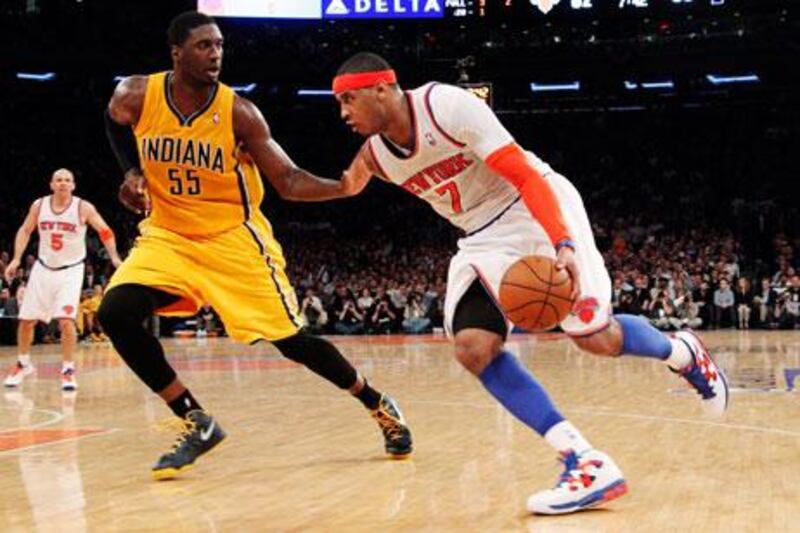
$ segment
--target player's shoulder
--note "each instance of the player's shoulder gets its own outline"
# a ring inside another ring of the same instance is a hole
[[[81,214],[90,213],[96,210],[95,206],[89,201],[79,197],[75,196],[73,200],[78,202],[78,209]]]
[[[447,101],[453,98],[458,99],[474,97],[471,92],[459,86],[451,84],[435,81],[431,81],[413,90],[425,97],[428,100]]]
[[[431,82],[417,88],[418,93],[429,113],[436,116],[454,114],[471,108],[480,101],[473,93],[461,87],[451,84],[436,82]]]
[[[146,92],[148,81],[150,77],[149,75],[132,75],[124,78],[119,82],[115,88],[114,93],[115,97],[128,97],[139,96],[143,97]]]
[[[234,93],[232,115],[232,123],[235,137],[240,140],[255,134],[259,135],[263,134],[265,130],[269,135],[269,127],[263,115],[260,110],[253,102],[246,98]]]

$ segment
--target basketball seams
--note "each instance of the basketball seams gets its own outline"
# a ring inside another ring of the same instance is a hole
[[[549,294],[550,297],[569,302],[572,302],[572,299],[563,296],[558,294],[549,293],[538,288],[528,286],[506,281],[501,282],[501,286],[506,286],[513,287],[518,289],[545,295]]]
[[[513,322],[527,329],[542,331],[548,327],[561,321],[558,319],[568,313],[566,306],[573,303],[573,299],[563,295],[564,291],[572,280],[569,274],[555,268],[555,260],[547,257],[529,256],[517,260],[525,266],[519,266],[515,263],[506,272],[500,284],[500,289],[505,295],[510,304],[523,304],[507,308],[506,313]],[[534,309],[535,316],[525,316],[525,310],[532,306],[539,306]],[[548,318],[547,324],[542,323],[543,318]],[[545,266],[549,272],[544,272]],[[552,313],[552,318],[547,314]]]

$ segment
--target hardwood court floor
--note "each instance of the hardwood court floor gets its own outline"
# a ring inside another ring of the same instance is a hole
[[[37,347],[32,356],[40,372],[19,391],[0,391],[0,531],[306,531],[632,531],[800,531],[800,396],[787,388],[800,387],[800,332],[709,332],[705,337],[737,388],[728,417],[720,423],[702,420],[697,400],[661,364],[633,358],[609,360],[578,353],[563,337],[513,337],[511,346],[549,389],[564,412],[597,447],[613,455],[628,478],[631,493],[604,509],[558,517],[527,516],[523,505],[530,492],[553,485],[560,471],[550,448],[496,405],[473,378],[452,361],[450,346],[437,337],[352,337],[335,339],[376,386],[398,397],[413,428],[416,448],[412,461],[385,460],[379,430],[356,401],[299,367],[279,357],[271,347],[242,347],[225,340],[167,341],[169,357],[201,402],[216,416],[230,435],[226,443],[177,481],[151,482],[149,466],[169,448],[175,435],[153,429],[169,411],[125,368],[107,344],[80,348],[78,394],[61,394],[58,380],[59,358],[56,346]],[[0,350],[2,366],[12,363],[14,349]]]

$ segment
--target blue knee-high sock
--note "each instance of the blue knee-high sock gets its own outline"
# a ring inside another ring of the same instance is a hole
[[[639,316],[629,315],[615,315],[614,317],[622,327],[623,339],[622,354],[655,358],[663,360],[667,359],[672,351],[672,345],[666,335],[651,325],[649,321]]]
[[[521,421],[541,435],[545,434],[550,428],[564,419],[556,409],[544,388],[540,385],[525,367],[509,352],[504,351],[480,374],[479,378],[487,390],[510,412]]]

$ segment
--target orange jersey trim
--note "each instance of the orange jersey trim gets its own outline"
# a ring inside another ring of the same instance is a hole
[[[539,221],[554,245],[564,240],[571,240],[557,197],[549,184],[539,172],[532,166],[523,150],[514,142],[498,149],[484,160],[488,167],[514,185],[520,193],[523,200],[533,216]]]

